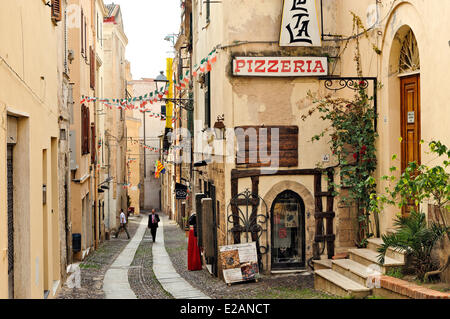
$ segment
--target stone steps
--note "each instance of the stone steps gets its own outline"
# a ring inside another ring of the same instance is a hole
[[[367,280],[370,276],[381,275],[380,272],[349,259],[342,259],[338,260],[332,260],[332,270],[333,270],[339,273],[356,282],[365,287],[367,287]]]
[[[314,279],[315,289],[339,296],[352,296],[356,298],[364,298],[372,294],[372,287],[379,286],[379,282],[385,273],[391,269],[404,266],[405,264],[405,252],[398,252],[393,249],[388,249],[385,259],[384,265],[379,264],[378,259],[379,253],[377,250],[383,243],[382,239],[378,238],[368,239],[369,243],[366,249],[351,248],[347,249],[349,255],[349,259],[335,259],[331,260],[327,259],[317,260],[313,261],[314,265]]]
[[[330,259],[322,259],[320,260],[313,260],[314,270],[314,271],[324,269],[331,269],[332,267],[332,260]]]
[[[405,263],[406,259],[405,258],[406,252],[404,251],[397,251],[392,248],[388,248],[386,255],[388,257],[395,259],[404,263]],[[368,246],[367,248],[376,252],[377,252],[377,249],[381,247],[384,241],[380,238],[372,238],[368,240]]]
[[[329,293],[339,296],[345,297],[349,296],[360,299],[367,297],[371,294],[371,289],[365,287],[358,283],[335,271],[331,269],[323,269],[315,271],[314,282],[315,289]]]
[[[370,249],[359,249],[355,248],[355,249],[349,249],[350,259],[363,265],[368,266],[375,267],[375,265],[379,265],[383,274],[384,274],[390,269],[404,266],[404,262],[391,258],[387,256],[385,258],[385,262],[382,266],[378,262],[378,257],[379,253],[374,251]]]

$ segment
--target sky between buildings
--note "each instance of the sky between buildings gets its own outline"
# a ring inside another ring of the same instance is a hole
[[[150,78],[155,78],[162,71],[166,72],[166,58],[174,56],[172,43],[164,40],[167,35],[174,34],[178,34],[180,25],[181,15],[180,0],[104,0],[105,4],[115,3],[121,6],[124,23],[125,32],[129,41],[126,51],[126,57],[131,63],[131,70],[133,79]]]

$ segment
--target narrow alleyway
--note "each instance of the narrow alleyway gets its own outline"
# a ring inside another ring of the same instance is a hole
[[[319,299],[332,297],[313,290],[313,279],[311,274],[301,275],[297,274],[272,276],[262,276],[261,280],[257,283],[236,284],[229,287],[221,280],[210,275],[206,269],[199,271],[187,271],[187,239],[184,233],[175,222],[170,220],[164,214],[160,214],[161,221],[157,236],[156,243],[152,242],[150,231],[147,227],[147,212],[139,216],[130,218],[128,227],[132,240],[126,239],[126,234],[122,233],[118,239],[114,238],[104,243],[81,264],[81,288],[70,289],[65,285],[58,295],[59,299],[171,299],[177,298],[184,299],[199,299],[216,298],[220,299],[263,298]]]

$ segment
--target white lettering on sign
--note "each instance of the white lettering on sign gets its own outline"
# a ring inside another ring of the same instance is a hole
[[[233,74],[236,76],[274,76],[281,77],[304,76],[326,76],[328,73],[328,63],[326,57],[235,57],[233,63]]]
[[[316,47],[321,46],[321,40],[319,24],[315,0],[284,0],[283,15],[280,36],[280,46],[311,46]]]
[[[407,123],[410,124],[414,124],[415,122],[415,112],[413,111],[411,111],[407,113]]]

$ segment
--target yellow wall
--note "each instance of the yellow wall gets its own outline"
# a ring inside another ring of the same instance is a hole
[[[72,130],[76,131],[76,160],[78,167],[72,179],[80,181],[71,183],[71,209],[72,233],[80,233],[82,242],[81,246],[82,252],[76,254],[75,258],[80,260],[83,256],[83,251],[94,245],[92,227],[94,221],[92,219],[92,203],[95,199],[95,193],[97,188],[93,186],[94,180],[94,175],[90,173],[91,157],[90,153],[83,155],[81,142],[82,138],[81,109],[81,104],[82,96],[95,96],[95,91],[90,86],[90,62],[89,49],[91,45],[95,51],[94,23],[93,19],[92,2],[89,0],[71,0],[68,5],[73,5],[79,9],[73,13],[73,20],[77,23],[69,25],[69,48],[74,51],[74,59],[70,65],[70,76],[71,80],[74,84],[73,89],[73,97],[74,101]],[[86,20],[86,51],[82,56],[81,49],[81,33],[79,21],[81,21],[81,9]],[[95,103],[83,103],[90,109],[90,123],[95,122]],[[83,198],[87,198],[89,196],[88,204],[83,206]],[[92,148],[90,143],[91,152]]]
[[[128,183],[130,184],[128,190],[128,196],[130,196],[130,207],[135,207],[135,215],[140,215],[140,191],[139,187],[140,181],[140,145],[136,143],[132,143],[130,139],[128,139],[127,144],[127,156],[129,175]],[[127,117],[127,132],[128,136],[134,137],[139,136],[139,130],[141,125],[141,121],[132,117]]]
[[[108,132],[105,137],[110,149],[109,168],[110,176],[114,178],[110,186],[110,190],[104,193],[110,197],[108,211],[110,212],[105,212],[109,220],[108,222],[110,230],[116,228],[118,224],[119,213],[121,208],[126,212],[126,190],[123,189],[123,185],[126,181],[126,136],[125,111],[121,112],[118,108],[106,109],[105,126]],[[121,20],[118,24],[110,23],[104,23],[103,27],[104,37],[104,57],[105,61],[104,70],[105,81],[104,85],[105,89],[105,98],[112,99],[118,99],[125,98],[126,84],[127,75],[126,71],[125,52],[128,40],[123,30]]]
[[[57,156],[56,142],[59,135],[58,123],[57,92],[58,87],[57,72],[56,27],[51,21],[50,8],[44,5],[43,1],[26,1],[0,2],[0,40],[3,44],[0,48],[0,121],[1,125],[0,136],[0,208],[0,298],[8,298],[7,279],[7,247],[6,226],[7,222],[6,205],[6,133],[7,114],[18,117],[18,142],[14,149],[14,182],[15,196],[14,200],[15,236],[15,298],[43,298],[44,289],[52,289],[53,281],[59,280],[59,267],[54,267],[59,255],[59,246],[52,244],[58,225],[57,174],[57,165],[54,166]],[[46,178],[47,186],[47,205],[43,206],[42,186]],[[43,153],[46,149],[46,163],[43,163]],[[44,238],[48,239],[44,248]],[[47,171],[43,172],[46,165]]]

